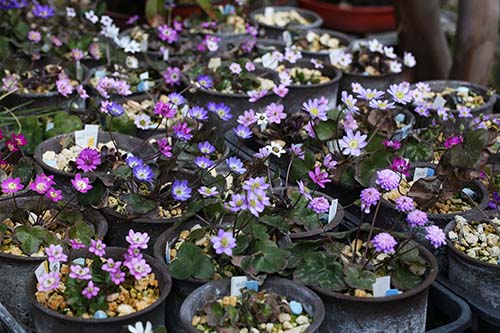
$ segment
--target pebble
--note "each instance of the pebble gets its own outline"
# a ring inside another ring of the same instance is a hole
[[[117,309],[118,315],[120,316],[124,316],[135,312],[134,308],[131,306],[127,304],[120,304]]]
[[[95,312],[93,318],[98,319],[104,319],[108,318],[107,314],[103,311],[101,310],[99,310]]]
[[[292,301],[289,303],[291,312],[295,315],[299,315],[303,312],[303,308],[301,303],[296,301]]]

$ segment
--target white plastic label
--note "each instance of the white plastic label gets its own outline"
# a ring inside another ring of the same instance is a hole
[[[264,11],[264,16],[269,17],[273,15],[274,13],[274,8],[272,7],[266,7]]]
[[[141,81],[145,81],[149,79],[149,72],[144,72],[142,73],[141,73],[139,77]]]
[[[338,203],[338,199],[333,199],[329,208],[328,223],[329,223],[335,218],[337,211]]]
[[[215,70],[216,69],[221,66],[221,58],[211,58],[209,61],[208,68]]]
[[[236,276],[231,278],[231,296],[240,296],[241,294],[241,289],[243,289],[244,288],[247,281],[247,277],[245,276]]]
[[[42,275],[48,273],[48,263],[49,262],[45,261],[41,263],[35,271],[35,275],[37,279],[38,282],[40,282],[40,279]]]
[[[376,297],[384,297],[386,294],[387,290],[391,289],[390,288],[390,282],[391,280],[390,276],[382,276],[384,277],[376,278],[376,282],[372,285],[373,292],[373,296]]]
[[[165,259],[167,264],[170,264],[171,260],[170,251],[170,242],[168,241],[166,242],[165,253]]]
[[[289,47],[293,44],[292,36],[290,32],[287,30],[286,29],[283,33],[283,39],[285,43],[286,46]]]
[[[87,143],[85,130],[77,130],[79,131],[75,131],[75,144],[80,147],[86,147],[86,145]]]
[[[276,69],[278,65],[278,61],[271,53],[267,53],[262,56],[262,63],[263,67],[271,69]]]
[[[443,107],[446,103],[446,101],[443,97],[439,96],[437,96],[434,100],[434,101],[431,108],[435,110],[436,110]]]
[[[418,168],[415,168],[413,179],[414,182],[421,178],[430,177],[434,175],[434,169],[430,168],[422,168],[416,167]]]
[[[163,50],[163,59],[164,61],[168,61],[169,57],[169,49],[167,48]]]
[[[90,125],[86,124],[84,130],[86,138],[86,147],[90,147],[94,148],[97,146],[98,140],[99,125]]]

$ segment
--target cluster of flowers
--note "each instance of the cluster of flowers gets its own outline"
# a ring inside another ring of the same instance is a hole
[[[108,77],[104,77],[100,78],[96,86],[96,89],[103,98],[108,99],[110,98],[110,94],[116,94],[122,96],[127,96],[131,94],[130,85],[124,80],[117,79]]]
[[[63,96],[65,97],[69,96],[73,93],[75,89],[70,80],[68,76],[65,72],[61,72],[58,76],[58,80],[56,82],[57,91]],[[89,98],[89,96],[87,92],[83,86],[79,84],[76,88],[77,93],[79,94],[80,98],[85,99]]]
[[[36,175],[35,179],[29,184],[29,189],[35,192],[40,195],[42,195],[54,202],[57,202],[63,199],[61,191],[53,187],[57,183],[53,180],[54,176],[52,175],[47,176],[43,172],[42,174]],[[1,185],[2,193],[15,195],[14,194],[24,189],[24,186],[21,182],[21,177],[9,177],[2,181]]]
[[[8,136],[3,134],[2,130],[0,130],[0,140],[4,140],[5,138],[5,147],[6,147],[8,151],[7,155],[3,156],[0,153],[0,166],[7,164],[6,159],[13,153],[20,151],[20,148],[26,145],[27,145],[27,141],[25,137],[22,133],[16,134],[17,133],[12,133]]]

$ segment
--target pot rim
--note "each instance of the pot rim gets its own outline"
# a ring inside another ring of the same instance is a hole
[[[432,88],[436,85],[442,85],[440,84],[451,85],[464,86],[469,87],[475,90],[479,91],[483,98],[488,97],[487,93],[490,90],[486,86],[471,82],[458,80],[430,80],[421,82],[428,84],[433,92],[436,91]],[[471,112],[479,112],[489,108],[493,107],[496,101],[496,94],[492,94],[485,102],[486,103],[474,108],[470,108]],[[410,88],[415,90],[416,84],[412,84]],[[453,113],[458,113],[458,110],[449,110]],[[431,112],[435,112],[433,109]]]
[[[312,308],[313,304],[319,308],[315,308],[312,314],[307,313],[311,318],[312,322],[304,332],[310,332],[313,330],[317,330],[323,321],[325,316],[325,309],[324,304],[320,296],[313,290],[309,287],[296,281],[274,276],[268,276],[264,281],[264,285],[267,281],[282,284],[286,284],[295,285],[302,295],[308,294],[314,301],[309,304]],[[185,304],[196,297],[200,297],[206,293],[198,289],[205,288],[208,284],[223,285],[231,285],[231,278],[226,278],[224,279],[211,281],[198,287],[185,298],[180,309],[180,313],[186,313],[185,308]],[[195,328],[191,325],[188,330],[195,333]],[[289,299],[293,296],[278,294]],[[181,323],[184,324],[183,320],[181,314]],[[315,321],[314,315],[318,315]],[[264,289],[269,290],[269,287]]]
[[[0,258],[4,259],[20,261],[27,262],[40,262],[46,260],[48,256],[31,257],[33,256],[21,256],[0,252]],[[98,211],[91,208],[90,210],[86,209],[85,211],[89,212],[97,217],[98,219],[100,215],[100,222],[104,222],[103,225],[104,232],[102,236],[103,237],[105,236],[108,230],[108,226],[106,218]],[[27,201],[34,200],[38,201],[40,197],[31,195],[23,197],[16,198],[16,203],[23,203]],[[14,201],[12,199],[8,199],[0,201],[0,207],[9,205],[7,204]],[[70,205],[69,207],[77,208],[76,206]],[[86,222],[92,224],[92,222]]]
[[[267,6],[272,8],[276,11],[288,11],[295,10],[300,14],[304,14],[314,19],[312,22],[306,25],[291,25],[283,27],[261,23],[255,19],[255,16],[264,12],[266,8],[260,8],[255,10],[251,12],[249,18],[251,22],[259,26],[278,30],[283,31],[291,29],[303,30],[318,27],[322,25],[324,21],[322,17],[313,11],[307,9],[289,6]]]
[[[33,307],[51,317],[58,319],[58,320],[90,325],[109,324],[133,319],[150,312],[160,306],[164,303],[172,287],[172,279],[163,264],[156,259],[144,253],[142,253],[148,264],[154,264],[153,271],[158,282],[161,278],[165,279],[165,284],[164,288],[160,290],[160,296],[156,301],[147,307],[141,310],[125,316],[119,316],[102,319],[91,318],[87,319],[79,317],[71,317],[57,312],[44,306],[37,301],[35,297],[35,293],[33,289],[36,288],[36,278],[34,274],[30,275],[28,282],[26,285],[26,291],[29,301]],[[107,247],[106,250],[120,250],[122,254],[127,251],[125,248],[115,247]],[[158,271],[154,273],[154,268]],[[80,251],[84,253],[88,251]]]
[[[342,77],[343,72],[337,68],[331,65],[327,65],[323,68],[318,70],[323,74],[328,70],[332,70],[335,72],[335,76],[328,81],[327,82],[307,85],[302,85],[292,84],[288,87],[295,89],[304,89],[317,88],[326,87],[338,83]],[[294,67],[298,66],[303,67],[310,69],[315,69],[313,64],[308,61],[304,60],[300,60],[293,64],[286,64],[286,68]]]
[[[379,303],[396,302],[415,295],[429,288],[436,278],[439,270],[437,260],[431,252],[421,245],[419,244],[417,248],[419,252],[430,265],[429,272],[423,281],[416,287],[409,290],[405,291],[398,295],[378,297],[357,297],[331,291],[327,289],[315,286],[310,287],[312,290],[317,292],[321,295],[324,295],[346,301],[366,303]]]
[[[444,229],[447,245],[450,250],[449,255],[452,255],[465,262],[472,265],[477,266],[481,266],[486,267],[490,269],[497,270],[495,271],[500,272],[500,265],[496,265],[485,262],[471,257],[460,251],[456,249],[453,242],[449,238],[448,233],[454,229],[456,222],[453,220],[448,223]],[[499,213],[493,212],[487,215],[495,215],[500,217]],[[471,217],[467,217],[468,223],[471,219]]]
[[[389,14],[394,12],[394,5],[370,6],[341,6],[337,4],[331,4],[326,2],[321,4],[324,8],[328,8],[331,10],[341,11],[341,12],[357,14]],[[320,1],[314,0],[299,0],[299,4],[300,2],[318,5]]]
[[[58,169],[51,166],[47,164],[43,161],[43,153],[47,151],[46,146],[51,143],[55,143],[60,146],[60,140],[69,136],[74,136],[75,131],[74,132],[66,133],[55,136],[43,141],[39,144],[37,146],[33,152],[33,156],[36,162],[44,169],[55,175],[59,175],[68,178],[73,178],[79,173],[83,177],[96,177],[99,175],[106,175],[106,172],[70,172]],[[134,140],[138,140],[142,142],[142,140],[136,137],[124,134],[117,132],[111,132],[114,137],[120,137],[126,139],[130,142],[133,142]],[[109,136],[110,131],[105,131],[99,130],[98,135],[98,143],[104,143],[103,135]],[[144,142],[144,146],[150,146],[149,142]],[[141,143],[137,142],[138,146]]]

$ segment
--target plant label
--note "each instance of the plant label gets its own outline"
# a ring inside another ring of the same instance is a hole
[[[327,142],[327,146],[329,150],[329,152],[334,153],[340,153],[339,144],[338,140],[331,140]]]
[[[78,258],[77,258],[72,261],[73,263],[78,265],[83,266],[85,265],[85,259],[81,257],[80,257]]]
[[[145,37],[140,43],[140,46],[141,52],[147,52],[148,48],[148,41]]]
[[[245,282],[245,288],[249,290],[253,290],[258,292],[259,290],[259,286],[258,281],[252,280]]]
[[[328,221],[329,224],[335,217],[337,212],[338,203],[338,199],[333,199],[329,208]]]
[[[94,148],[97,146],[98,140],[99,125],[90,125],[86,124],[84,129],[86,138],[86,143],[85,147],[90,147]]]
[[[410,128],[409,124],[408,126],[403,127],[401,130],[401,140],[399,141],[405,140],[408,135]]]
[[[388,289],[385,294],[384,296],[392,296],[397,295],[401,293],[402,292],[397,289]]]
[[[233,296],[241,296],[241,288],[242,290],[245,286],[247,281],[248,281],[246,276],[236,276],[231,278],[231,286],[230,295]]]
[[[85,130],[77,130],[79,131],[75,131],[75,144],[80,147],[86,147],[86,143],[87,143]]]
[[[52,121],[48,121],[46,125],[46,131],[49,131],[54,128],[54,123]]]
[[[60,263],[58,262],[52,262],[54,263],[49,263],[49,271],[52,272],[59,272],[60,270]]]
[[[285,30],[283,33],[283,39],[285,43],[286,46],[289,47],[293,44],[292,37],[291,33],[289,31]]]
[[[276,69],[278,65],[278,61],[271,53],[267,53],[262,56],[262,63],[263,67],[274,70],[275,69]]]
[[[384,277],[376,278],[376,282],[372,285],[373,295],[375,297],[382,297],[386,295],[387,290],[391,289],[390,288],[390,280],[391,280],[390,276],[382,276]]]
[[[401,113],[397,115],[394,118],[394,120],[398,123],[404,123],[405,119],[406,118],[404,114]]]
[[[441,96],[437,96],[434,100],[432,105],[431,108],[435,110],[442,108],[446,104],[446,100]]]
[[[149,85],[148,81],[143,81],[139,82],[139,83],[137,87],[137,91],[140,92],[144,92],[149,90]]]
[[[165,253],[165,260],[167,264],[170,264],[171,260],[170,251],[170,242],[168,241],[166,242]]]
[[[208,66],[209,69],[217,70],[216,69],[221,66],[221,58],[219,57],[215,58],[211,58],[209,61]]]
[[[99,70],[97,70],[94,75],[96,75],[94,76],[98,79],[100,79],[106,76],[106,71],[103,69]]]
[[[48,262],[46,259],[45,261],[41,263],[35,271],[35,275],[37,279],[38,282],[40,282],[40,280],[41,276],[47,273],[48,273]]]
[[[421,168],[417,167],[414,172],[413,181],[416,181],[421,178],[430,177],[434,175],[434,169],[430,168]]]
[[[169,59],[169,49],[167,48],[166,47],[163,51],[163,59],[164,61],[168,61]]]
[[[456,89],[457,93],[466,94],[468,94],[469,90],[469,88],[467,87],[461,86],[457,88]]]
[[[274,9],[273,7],[266,7],[264,11],[264,16],[269,17],[273,15],[275,10]]]
[[[476,197],[476,195],[474,191],[472,189],[468,188],[464,188],[463,187],[462,192],[465,194],[469,197],[472,198]]]
[[[141,73],[139,77],[141,81],[145,81],[149,79],[149,72],[144,72],[142,73]]]

